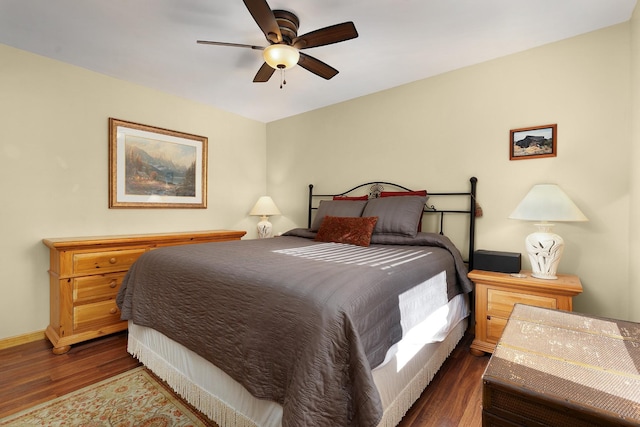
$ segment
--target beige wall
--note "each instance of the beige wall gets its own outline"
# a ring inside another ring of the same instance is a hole
[[[265,124],[18,50],[0,44],[0,161],[0,180],[3,198],[0,208],[0,272],[0,339],[45,329],[49,322],[48,253],[40,239],[47,237],[55,237],[198,230],[224,228],[249,230],[249,237],[255,236],[255,220],[246,214],[266,188],[266,149]],[[209,154],[208,209],[170,209],[150,210],[108,209],[108,117],[121,119],[209,137]]]
[[[48,254],[40,239],[54,237],[228,228],[249,230],[248,237],[255,237],[255,220],[246,215],[257,197],[268,190],[284,214],[271,219],[277,232],[306,224],[307,183],[314,183],[318,190],[331,192],[368,180],[383,179],[433,191],[466,190],[471,174],[479,178],[479,198],[485,213],[478,223],[478,248],[523,252],[523,239],[532,229],[531,225],[506,218],[531,185],[541,182],[558,182],[589,217],[591,222],[556,226],[568,245],[559,271],[580,274],[586,292],[575,300],[576,311],[640,320],[640,265],[634,262],[640,252],[640,227],[628,220],[640,214],[640,176],[632,165],[640,164],[639,12],[637,7],[631,22],[414,83],[266,125],[199,104],[0,45],[0,118],[0,180],[5,198],[0,207],[0,270],[3,274],[0,290],[0,339],[44,329],[48,323]],[[209,137],[209,208],[205,210],[108,210],[107,120],[109,116]],[[508,160],[508,129],[558,122],[559,145],[557,158],[513,162]]]
[[[390,180],[416,189],[425,188],[432,191],[467,190],[467,178],[475,174],[479,179],[479,199],[485,214],[477,223],[477,248],[524,252],[524,238],[534,229],[532,224],[508,219],[510,213],[533,184],[546,182],[557,183],[569,194],[590,220],[586,223],[557,224],[556,230],[565,240],[567,249],[558,271],[578,274],[583,281],[584,293],[575,299],[575,310],[606,316],[630,318],[632,309],[628,302],[632,292],[629,283],[629,195],[631,134],[630,105],[630,23],[616,26],[424,80],[272,123],[267,124],[268,191],[280,204],[285,216],[273,220],[275,229],[284,230],[293,224],[304,225],[306,220],[304,206],[308,183],[313,183],[320,192],[338,191],[369,180]],[[508,155],[509,129],[558,123],[558,157],[552,158],[510,161]]]
[[[631,143],[631,165],[630,169],[631,177],[631,197],[630,226],[630,240],[631,244],[630,257],[630,274],[629,303],[630,319],[640,323],[640,261],[640,225],[637,220],[640,216],[640,166],[640,120],[640,8],[637,4],[631,22],[631,86],[632,90],[631,125],[632,138]]]

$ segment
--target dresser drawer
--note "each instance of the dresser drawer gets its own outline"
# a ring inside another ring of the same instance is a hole
[[[143,247],[139,249],[122,250],[86,253],[77,253],[72,256],[73,274],[95,274],[107,272],[126,271],[137,259],[141,255],[146,251]]]
[[[513,306],[517,303],[548,308],[557,308],[557,299],[553,297],[521,293],[489,288],[487,291],[487,314],[491,316],[497,316],[506,319],[510,316]]]
[[[98,330],[103,327],[116,324],[121,322],[126,326],[126,322],[120,320],[120,311],[116,304],[115,299],[94,303],[75,306],[73,312],[74,333],[93,330]]]
[[[123,272],[110,274],[79,277],[73,279],[73,303],[78,304],[109,299],[115,299],[126,273]]]

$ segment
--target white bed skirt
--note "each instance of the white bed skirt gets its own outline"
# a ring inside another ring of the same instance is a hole
[[[254,398],[246,389],[218,368],[200,356],[153,329],[136,325],[129,321],[128,351],[148,368],[165,381],[180,395],[222,427],[281,427],[282,406],[274,402]],[[384,411],[379,427],[395,427],[407,411],[419,397],[466,331],[469,303],[467,295],[459,295],[429,317],[426,321],[412,329],[397,346],[393,355],[388,357],[383,364],[373,370],[374,381],[380,393]]]

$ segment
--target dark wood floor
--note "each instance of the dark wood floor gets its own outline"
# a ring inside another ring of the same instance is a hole
[[[445,362],[428,387],[421,396],[407,413],[398,427],[478,427],[482,426],[481,412],[482,388],[481,377],[489,361],[489,356],[476,357],[470,354],[469,349],[474,337],[473,333],[468,331],[456,348]]]
[[[0,351],[0,418],[89,385],[138,366],[138,362],[126,352],[126,332],[75,345],[65,355],[52,355],[51,344],[45,340],[25,344]],[[479,357],[471,356],[468,349],[474,336],[468,332],[437,374],[432,383],[407,414],[399,427],[481,427],[481,376],[489,360],[489,356]]]

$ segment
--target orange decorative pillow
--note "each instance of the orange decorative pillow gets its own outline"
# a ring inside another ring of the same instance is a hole
[[[341,217],[325,216],[314,241],[325,242],[343,243],[367,247],[370,245],[371,237],[378,218],[376,217]]]

